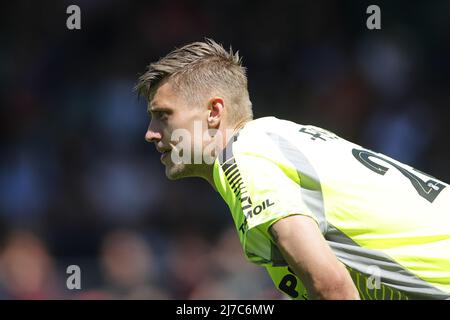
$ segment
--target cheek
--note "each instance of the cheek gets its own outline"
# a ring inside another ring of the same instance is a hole
[[[177,128],[170,123],[166,123],[162,125],[162,128],[165,139],[169,140],[167,141],[171,140],[173,133]]]
[[[169,134],[169,138],[176,129],[177,133],[172,136],[176,137],[188,135],[189,136],[185,138],[190,140],[192,147],[201,147],[203,142],[203,132],[207,129],[207,125],[206,121],[202,121],[198,114],[190,113],[186,113],[183,118],[179,119],[178,117],[171,118],[166,127],[167,129],[166,134]],[[179,139],[174,139],[175,141]]]

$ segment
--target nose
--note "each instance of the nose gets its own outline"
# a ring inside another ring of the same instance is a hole
[[[150,124],[145,135],[145,140],[148,142],[157,142],[161,140],[162,139],[162,135],[159,131],[155,130],[152,126],[152,124]]]

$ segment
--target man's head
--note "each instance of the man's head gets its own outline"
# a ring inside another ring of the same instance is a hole
[[[171,179],[176,179],[192,176],[201,176],[205,166],[196,159],[196,150],[204,150],[206,145],[212,141],[215,130],[223,131],[236,128],[253,119],[252,108],[247,87],[247,78],[238,53],[231,50],[227,52],[223,47],[212,40],[208,39],[204,42],[195,42],[173,51],[158,61],[149,65],[147,70],[139,79],[136,90],[148,99],[148,110],[152,118],[145,137],[148,142],[154,142],[159,152],[168,151],[162,155],[161,160],[166,166],[166,175]],[[190,154],[184,154],[182,163],[174,163],[173,159],[174,151],[179,151],[181,142],[184,146],[182,151]],[[190,144],[190,150],[186,150],[186,144]]]

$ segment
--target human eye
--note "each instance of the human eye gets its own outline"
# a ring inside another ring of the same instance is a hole
[[[163,117],[163,112],[161,111],[151,111],[150,110],[149,115],[152,119],[159,119]]]
[[[171,113],[171,110],[159,109],[150,109],[149,112],[152,119],[163,121],[167,119]]]
[[[168,113],[164,111],[157,111],[155,117],[156,118],[160,120],[166,120],[168,116]]]

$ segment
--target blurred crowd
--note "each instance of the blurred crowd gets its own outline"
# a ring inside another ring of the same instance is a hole
[[[208,37],[239,50],[248,71],[250,93],[256,118],[271,115],[301,123],[321,126],[345,138],[409,164],[450,183],[450,126],[446,125],[450,117],[450,1],[381,2],[382,30],[366,29],[366,8],[370,3],[362,1],[332,1],[260,2],[232,0],[218,4],[210,1],[156,1],[138,2],[81,0],[50,2],[13,1],[0,3],[0,299],[78,298],[83,299],[280,299],[264,270],[245,261],[228,209],[218,194],[202,181],[195,179],[173,182],[167,180],[153,145],[145,143],[144,136],[148,123],[145,101],[138,99],[132,90],[137,78],[147,65],[176,47]],[[68,30],[66,8],[75,3],[81,8],[81,30]],[[78,265],[81,270],[81,290],[67,290],[68,265]]]
[[[97,255],[81,257],[53,256],[44,240],[32,232],[24,230],[15,230],[8,235],[3,248],[0,263],[0,299],[192,299],[278,299],[282,296],[273,290],[271,280],[262,273],[260,268],[245,261],[233,229],[227,228],[212,244],[200,235],[189,230],[168,239],[151,239],[146,234],[128,229],[116,229],[109,232],[101,239]],[[74,275],[79,276],[79,287],[72,287]],[[80,268],[77,275],[67,267],[75,265]]]

